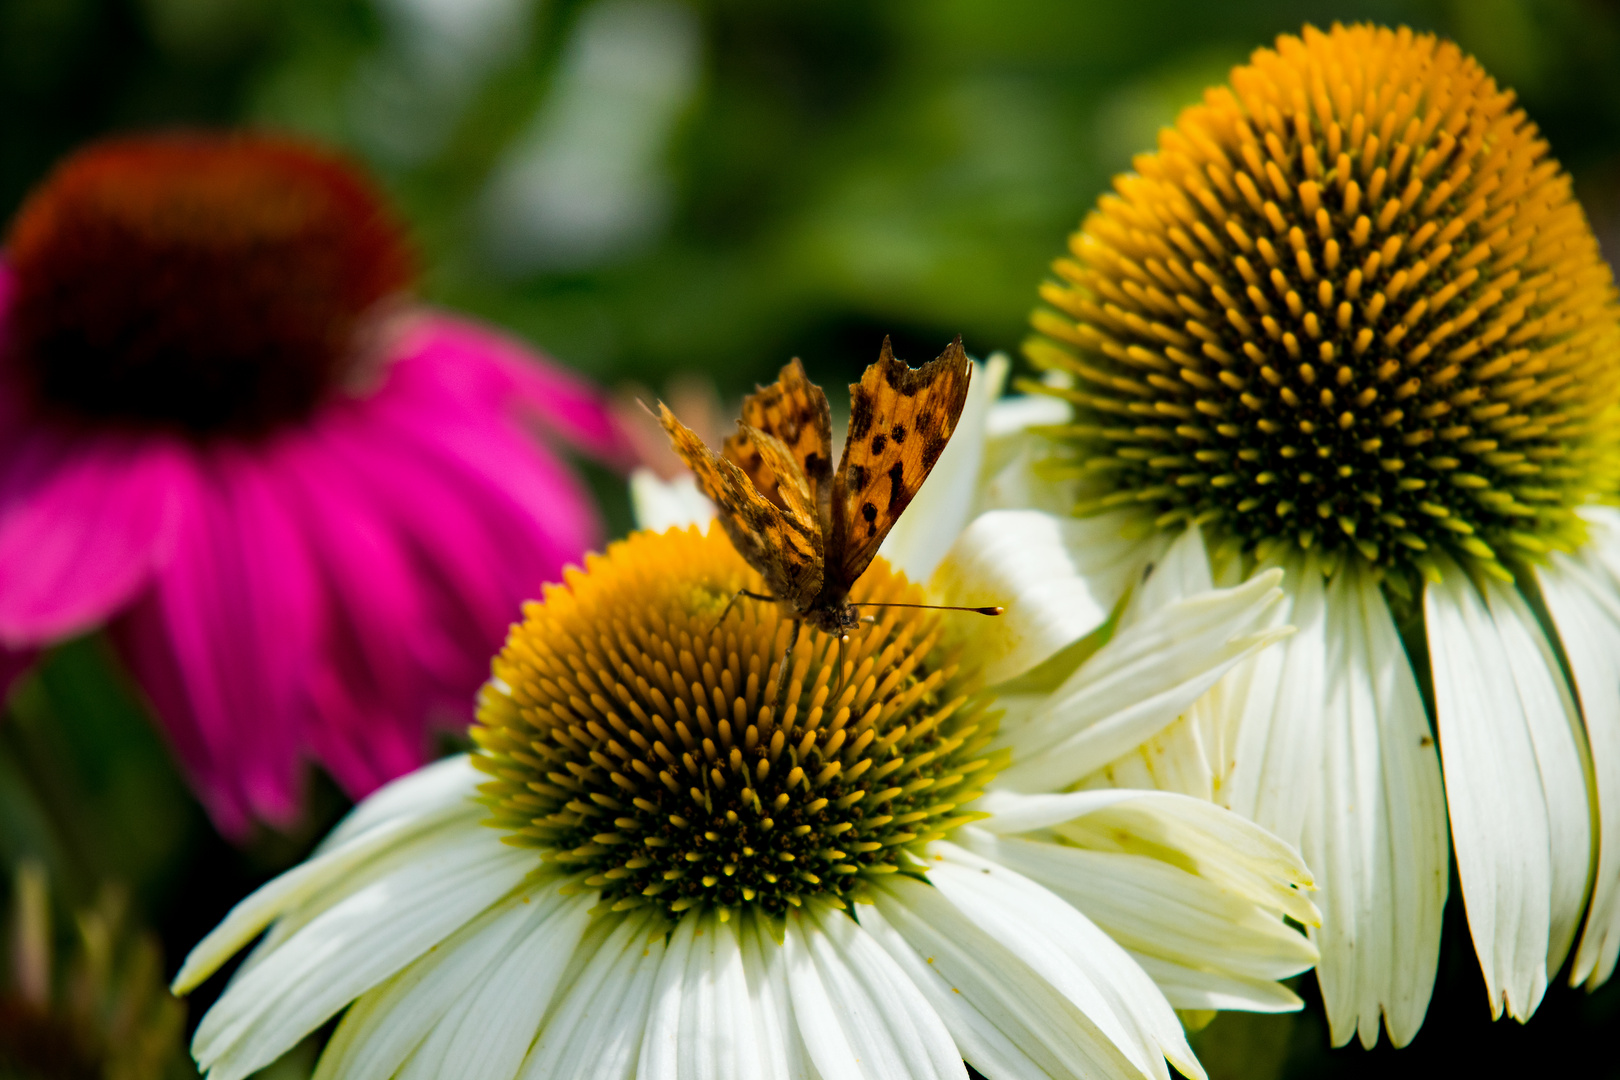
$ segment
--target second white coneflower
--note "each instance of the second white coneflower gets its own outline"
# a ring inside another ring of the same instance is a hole
[[[1573,948],[1572,982],[1603,983],[1620,953],[1620,563],[1620,517],[1615,511],[1620,332],[1613,280],[1564,174],[1527,117],[1470,57],[1435,37],[1362,26],[1282,37],[1182,115],[1086,220],[1044,291],[1029,357],[1068,382],[1041,388],[1074,406],[1047,471],[1097,531],[1167,538],[1192,528],[1209,539],[1216,570],[1234,580],[1263,567],[1285,567],[1293,637],[1226,685],[1218,799],[1300,844],[1323,889],[1320,978],[1334,1041],[1376,1042],[1382,1019],[1397,1046],[1416,1034],[1431,994],[1447,887],[1447,807],[1466,910],[1494,1011],[1526,1019]],[[1140,770],[1093,760],[1061,781],[1085,785]],[[1435,742],[1413,665],[1432,676]],[[1136,544],[1138,566],[1158,549],[1149,538]]]

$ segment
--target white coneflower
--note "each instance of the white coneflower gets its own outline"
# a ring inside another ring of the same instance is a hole
[[[1057,378],[1042,388],[1073,406],[1054,460],[1020,468],[1026,483],[1064,498],[1128,568],[1139,568],[1188,527],[1208,538],[1218,581],[1284,567],[1288,600],[1277,615],[1298,633],[1233,674],[1211,698],[1131,755],[1043,772],[1041,784],[1144,783],[1201,791],[1299,844],[1323,891],[1319,977],[1335,1043],[1377,1040],[1381,1017],[1398,1046],[1418,1031],[1432,990],[1447,883],[1447,802],[1465,905],[1494,1012],[1527,1019],[1577,938],[1570,980],[1596,986],[1613,972],[1620,936],[1620,514],[1605,504],[1615,493],[1620,334],[1612,279],[1564,174],[1513,99],[1453,45],[1407,31],[1342,27],[1281,38],[1181,116],[1085,221],[1044,292],[1029,357]],[[1438,755],[1415,669],[1431,675]],[[1097,588],[1104,605],[1122,594],[1117,563]]]
[[[243,1078],[346,1009],[316,1075],[341,1080],[400,1077],[541,1078],[965,1077],[964,1058],[990,1077],[1147,1077],[1202,1076],[1172,1008],[1286,1008],[1298,1002],[1276,981],[1310,966],[1315,950],[1283,921],[1315,922],[1297,855],[1257,826],[1210,803],[1167,792],[993,793],[983,787],[1019,750],[1000,737],[979,661],[948,613],[895,607],[842,640],[808,630],[793,649],[786,683],[773,694],[791,626],[774,605],[731,598],[762,585],[718,530],[633,534],[530,606],[497,662],[473,733],[480,749],[400,780],[360,805],[309,861],[250,896],[190,956],[174,985],[188,991],[267,928],[268,932],[199,1027],[192,1050],[213,1080]],[[1098,690],[1115,711],[1196,691],[1274,635],[1263,628],[1279,595],[1269,579],[1200,598],[1118,635],[1137,662]],[[1009,616],[989,666],[1016,675],[1073,635],[1047,618]],[[858,601],[921,601],[925,594],[878,561],[855,588]]]

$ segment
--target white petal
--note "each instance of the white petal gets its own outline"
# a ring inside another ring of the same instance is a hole
[[[739,935],[752,1010],[751,1014],[761,1055],[761,1080],[807,1080],[810,1071],[791,1007],[787,979],[784,946],[772,939],[765,918],[746,914]]]
[[[1447,566],[1443,581],[1425,589],[1425,612],[1434,678],[1441,752],[1459,874],[1470,924],[1495,1016],[1504,1008],[1518,1020],[1528,1019],[1544,994],[1558,896],[1554,896],[1559,861],[1553,848],[1569,833],[1567,794],[1585,786],[1555,670],[1549,668],[1539,628],[1519,615],[1505,586],[1489,582],[1483,598],[1460,570]]]
[[[1274,831],[1285,841],[1298,845],[1321,762],[1320,712],[1324,698],[1325,633],[1324,590],[1321,569],[1313,557],[1287,566],[1286,599],[1273,618],[1295,626],[1295,633],[1275,647],[1263,650],[1233,675],[1247,686],[1241,696],[1242,712],[1227,792],[1230,808]]]
[[[694,476],[683,474],[673,480],[665,481],[650,469],[641,466],[632,472],[629,485],[633,516],[638,528],[661,533],[671,528],[685,528],[692,525],[705,526],[717,516],[715,506],[698,490]]]
[[[872,1080],[911,1077],[926,1080],[967,1077],[962,1056],[938,1015],[895,961],[847,914],[823,903],[810,903],[802,913],[789,916],[790,921],[800,920],[806,943],[824,987],[864,1074]]]
[[[1039,509],[1067,517],[1077,501],[1072,478],[1048,476],[1041,465],[1054,456],[1054,443],[1044,434],[1031,429],[1068,423],[1073,410],[1065,400],[1044,395],[1003,398],[993,404],[988,421],[985,460],[978,507],[981,511],[996,508]]]
[[[1032,427],[1051,426],[1066,423],[1072,415],[1072,408],[1062,399],[1041,394],[1008,396],[996,400],[991,407],[986,426],[988,438],[1001,439],[1025,432]]]
[[[941,1021],[920,991],[853,919],[829,905],[812,901],[806,909],[788,914],[785,946],[789,983],[804,1045],[822,1078],[863,1077],[867,1080],[966,1078],[960,1052]]]
[[[991,816],[972,826],[1001,836],[1050,828],[1083,847],[1169,858],[1211,882],[1309,926],[1320,922],[1315,908],[1299,889],[1311,886],[1311,877],[1297,852],[1272,833],[1233,812],[1198,799],[1167,792],[1106,789],[1036,796],[988,790],[972,807]]]
[[[858,911],[862,927],[872,939],[885,949],[893,961],[930,1004],[951,1033],[953,1041],[961,1050],[963,1057],[981,1073],[1008,1080],[1041,1079],[1060,1074],[1049,1063],[1045,1068],[1033,1059],[1046,1056],[1040,1047],[1027,1047],[1031,1040],[1010,1036],[970,1003],[958,988],[947,986],[935,965],[935,957],[923,958],[884,917],[876,904],[862,904]]]
[[[1084,519],[1061,517],[1030,510],[999,510],[982,514],[963,530],[929,581],[929,592],[939,603],[971,606],[1003,605],[1005,615],[963,623],[975,656],[985,665],[985,680],[993,684],[1023,673],[1105,622],[1143,558],[1141,545],[1121,535],[1123,515]]]
[[[515,937],[534,922],[537,914],[542,920],[562,902],[556,878],[543,886],[519,892],[492,908],[387,981],[362,995],[348,1010],[321,1057],[314,1080],[388,1080],[474,982],[482,978],[497,963]]]
[[[786,922],[783,950],[792,1009],[806,1053],[822,1080],[866,1080],[858,1055],[842,1025],[840,1016],[823,981],[805,933],[815,934],[814,927],[807,927],[801,919],[789,918]]]
[[[687,975],[687,961],[701,918],[700,913],[694,911],[682,916],[668,936],[665,953],[652,989],[649,1010],[640,1048],[637,1071],[637,1080],[678,1080],[680,1059],[683,991]]]
[[[347,834],[339,844],[329,839],[313,858],[274,879],[237,904],[213,931],[194,947],[171,984],[173,993],[184,994],[195,988],[278,917],[313,898],[320,891],[352,875],[366,863],[460,817],[474,821],[485,813],[471,798],[476,792],[476,775],[462,758],[436,764],[386,787],[358,807],[337,829]]]
[[[1125,626],[1162,607],[1215,589],[1200,528],[1194,526],[1185,530],[1151,566],[1142,584],[1134,591],[1128,608],[1120,624]]]
[[[1416,681],[1379,586],[1370,575],[1351,565],[1336,573],[1325,598],[1324,704],[1320,710],[1322,761],[1302,843],[1305,858],[1316,874],[1324,921],[1315,935],[1324,955],[1317,969],[1334,1045],[1342,1045],[1359,1031],[1365,1047],[1376,1045],[1383,1016],[1395,1046],[1407,1044],[1424,1020],[1438,960],[1442,913],[1448,888],[1449,856],[1439,764]]]
[[[512,1080],[537,1034],[542,1017],[589,921],[589,911],[597,898],[586,894],[563,898],[543,897],[527,906],[535,908],[528,923],[497,962],[479,976],[409,1060],[397,1080]]]
[[[1549,566],[1538,568],[1538,581],[1566,653],[1580,696],[1595,783],[1600,844],[1592,886],[1589,916],[1571,971],[1571,982],[1595,988],[1610,978],[1620,954],[1620,580],[1612,567],[1620,564],[1620,529],[1610,522],[1610,514],[1593,512],[1592,543],[1576,557],[1554,554]]]
[[[1203,592],[1144,614],[1117,634],[1052,693],[1043,708],[1006,738],[1013,750],[1013,763],[997,777],[996,785],[1024,792],[1064,788],[1122,755],[1172,723],[1239,661],[1287,633],[1274,624],[1274,613],[1283,595],[1278,585],[1282,572],[1272,569],[1235,588]]]
[[[535,853],[505,845],[495,831],[475,824],[445,831],[454,842],[414,844],[392,872],[372,882],[321,913],[252,968],[238,975],[204,1018],[193,1041],[193,1054],[215,1080],[236,1080],[273,1061],[343,1007],[444,939],[520,883],[535,866]]]
[[[998,837],[973,827],[958,831],[963,847],[1032,879],[1078,909],[1118,943],[1138,955],[1152,955],[1194,968],[1217,970],[1273,982],[1313,967],[1318,953],[1305,936],[1288,927],[1278,915],[1179,866],[1143,855],[1096,851],[1017,837]]]
[[[985,451],[986,425],[991,404],[999,394],[1010,364],[1004,354],[996,354],[986,364],[974,363],[966,403],[951,436],[921,488],[883,542],[878,552],[913,581],[926,582],[971,517],[978,492]]]
[[[399,818],[420,818],[433,815],[442,808],[467,805],[478,796],[477,787],[490,778],[473,766],[469,754],[460,754],[431,763],[385,785],[365,798],[346,815],[318,845],[316,855],[322,855],[348,843],[370,829]],[[472,812],[482,812],[482,807],[472,802]]]
[[[536,1042],[525,1060],[520,1075],[524,1080],[630,1080],[637,1066],[652,993],[665,951],[663,934],[652,935],[649,915],[633,911],[628,918],[599,920],[599,929],[581,944],[571,974],[560,984]]]
[[[1053,984],[1092,1018],[1144,1073],[1169,1080],[1163,1059],[1168,1058],[1182,1074],[1200,1080],[1204,1073],[1185,1040],[1183,1029],[1167,1001],[1127,952],[1092,923],[1081,912],[1029,878],[948,842],[930,844],[929,881],[979,926]]]
[[[1015,954],[984,931],[934,887],[902,875],[893,875],[872,892],[882,923],[873,920],[877,939],[909,972],[942,1017],[946,1019],[967,1060],[989,1076],[1011,1080],[1036,1077],[1135,1078],[1144,1075],[1090,1017]],[[884,923],[896,933],[881,933]]]
[[[667,950],[652,993],[652,1002],[641,1048],[636,1080],[753,1080],[759,1075],[760,1057],[740,947],[732,922],[691,911],[681,918],[669,936]]]
[[[1304,1002],[1283,984],[1266,979],[1242,977],[1229,972],[1202,970],[1159,957],[1130,950],[1130,954],[1153,980],[1171,1005],[1179,1010],[1242,1011],[1272,1013],[1299,1011]]]
[[[679,1072],[680,1080],[758,1080],[760,1073],[760,1055],[735,921],[721,920],[711,915],[707,918],[688,958]]]

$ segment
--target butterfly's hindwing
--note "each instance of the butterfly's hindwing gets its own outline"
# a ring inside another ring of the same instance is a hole
[[[778,490],[779,478],[741,425],[760,430],[778,439],[799,468],[821,527],[826,530],[831,497],[832,449],[830,414],[827,398],[820,387],[809,381],[798,358],[782,368],[777,383],[759,388],[743,402],[739,431],[725,440],[723,455],[743,470],[761,493],[781,507],[787,505]]]
[[[824,543],[820,525],[813,511],[808,492],[794,462],[780,442],[766,435],[756,440],[766,464],[778,468],[787,480],[786,506],[780,506],[763,496],[742,469],[715,453],[660,404],[660,419],[677,453],[691,469],[704,493],[717,505],[721,525],[744,560],[762,574],[771,595],[800,609],[807,607],[823,585]]]

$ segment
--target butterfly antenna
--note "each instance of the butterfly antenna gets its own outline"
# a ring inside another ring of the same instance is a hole
[[[1004,614],[1006,609],[1002,606],[959,606],[901,603],[853,603],[851,607],[892,607],[949,611],[958,611],[981,614],[988,616],[998,616]]]
[[[827,701],[836,706],[844,688],[845,676],[844,670],[846,650],[851,638],[845,633],[839,636],[837,647],[836,669],[837,683],[830,691]]]

